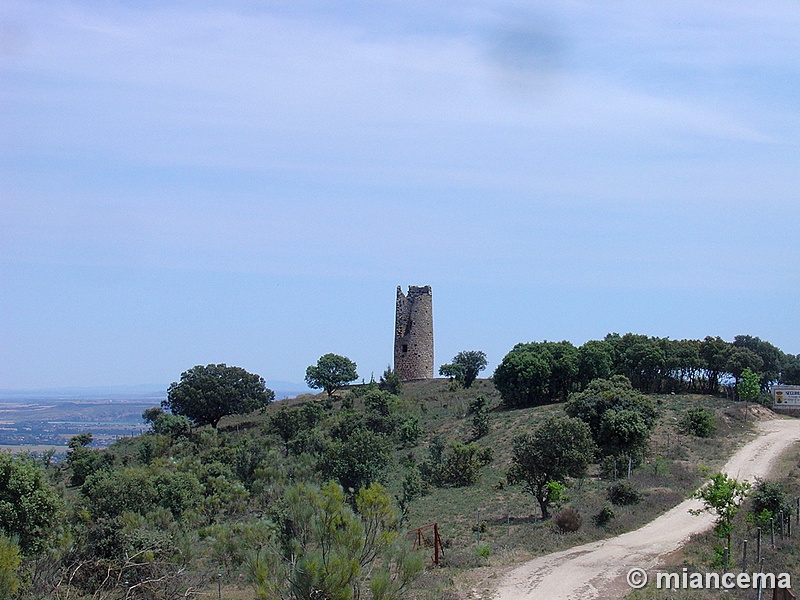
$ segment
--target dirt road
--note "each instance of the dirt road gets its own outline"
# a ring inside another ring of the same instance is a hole
[[[689,509],[703,507],[698,500],[687,500],[638,530],[609,539],[591,543],[537,558],[507,573],[495,593],[495,600],[573,599],[596,600],[619,598],[629,591],[625,577],[630,568],[639,567],[651,572],[663,557],[683,545],[691,535],[702,532],[713,525],[713,516],[707,513],[697,516],[690,515]],[[752,481],[756,476],[763,477],[769,475],[771,463],[792,444],[800,439],[800,419],[774,419],[758,422],[760,435],[740,449],[726,464],[723,470],[734,478]]]

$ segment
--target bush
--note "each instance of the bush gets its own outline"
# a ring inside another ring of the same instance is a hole
[[[437,437],[432,440],[429,449],[429,458],[422,463],[420,470],[425,480],[429,483],[439,487],[449,485],[459,487],[472,485],[477,482],[481,468],[491,463],[493,459],[493,451],[491,447],[481,449],[474,443],[464,444],[457,441],[451,442],[450,446],[445,446],[443,441]]]
[[[613,376],[610,380],[597,379],[591,382],[584,391],[572,394],[565,406],[565,412],[572,417],[577,417],[589,425],[594,440],[603,456],[639,454],[646,446],[658,415],[657,406],[651,398],[634,389],[629,380],[621,376]]]
[[[377,389],[375,390],[369,390],[363,397],[364,406],[367,411],[384,416],[388,416],[391,412],[390,407],[390,401],[394,399],[394,396],[388,392]]]
[[[445,455],[444,464],[444,481],[455,486],[464,486],[471,485],[477,482],[480,468],[491,462],[491,458],[486,456],[485,451],[481,451],[475,444],[463,444],[456,442],[450,445],[449,452]]]
[[[617,410],[610,409],[604,412],[600,420],[599,430],[595,439],[602,454],[622,456],[623,455],[632,456],[637,463],[649,440],[651,426],[648,426],[646,419],[636,410],[629,409]]]
[[[550,505],[551,506],[557,509],[570,500],[566,493],[566,489],[565,485],[557,481],[551,481],[546,484],[547,494],[547,500]]]
[[[592,522],[595,526],[600,527],[605,527],[609,522],[615,518],[615,513],[610,505],[606,504],[597,514],[592,517]]]
[[[756,399],[756,402],[762,405],[767,408],[771,409],[774,408],[774,396],[770,393],[766,393],[762,392]]]
[[[22,562],[20,553],[20,549],[14,540],[0,533],[0,592],[3,598],[11,598],[16,594],[20,586],[18,570]]]
[[[468,413],[472,415],[472,439],[476,440],[481,438],[488,434],[490,430],[488,409],[489,411],[489,407],[488,403],[483,395],[480,395],[470,402]]]
[[[704,438],[710,437],[716,432],[716,420],[712,411],[704,408],[695,408],[689,410],[683,417],[679,423],[679,431],[687,435],[693,435]]]
[[[397,497],[398,505],[400,509],[401,517],[403,521],[407,520],[411,503],[425,493],[426,489],[419,470],[416,466],[412,466],[406,473],[402,483],[402,495]]]
[[[472,439],[477,440],[487,435],[490,431],[489,416],[487,412],[483,411],[482,412],[478,412],[473,415],[471,433],[472,431]]]
[[[557,512],[553,517],[553,522],[556,526],[559,532],[563,533],[574,532],[578,531],[582,525],[582,518],[577,510],[573,509],[564,509]]]
[[[157,434],[168,435],[174,438],[188,437],[191,432],[191,421],[186,417],[182,415],[177,415],[166,413],[162,413],[155,418],[152,423],[153,432]]]
[[[781,482],[756,478],[755,483],[750,493],[752,501],[752,511],[756,518],[759,522],[768,524],[770,518],[777,518],[781,512],[792,513],[791,506],[786,497],[786,492]]]
[[[488,525],[487,521],[483,520],[472,525],[472,532],[480,534],[485,533],[488,529]]]
[[[365,428],[357,428],[346,441],[336,439],[329,442],[327,448],[319,456],[318,469],[339,483],[346,490],[356,490],[369,485],[376,481],[389,463],[391,455],[391,444],[387,437]]]
[[[4,541],[5,551],[10,556],[14,547],[18,546],[22,555],[35,553],[42,550],[53,533],[61,511],[62,501],[57,492],[50,484],[43,469],[28,455],[13,455],[7,452],[0,452],[0,533],[9,538],[15,538],[14,543]]]
[[[401,422],[397,430],[397,437],[400,444],[405,447],[415,446],[419,438],[422,434],[422,430],[417,417],[412,416]]]
[[[116,518],[126,512],[137,513],[143,516],[158,507],[167,509],[177,518],[187,510],[196,506],[204,494],[208,496],[208,485],[203,486],[194,473],[178,471],[164,467],[154,467],[136,468],[131,467],[109,471],[102,470],[88,477],[81,490],[92,518]]]
[[[399,374],[394,371],[391,366],[387,366],[387,367],[383,374],[380,378],[379,387],[380,390],[388,392],[395,395],[399,394],[402,388],[402,380]]]
[[[624,506],[636,504],[641,501],[641,494],[630,484],[626,482],[618,482],[609,486],[607,490],[607,497],[612,504],[619,506]]]

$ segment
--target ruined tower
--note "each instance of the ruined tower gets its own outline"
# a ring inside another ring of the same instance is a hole
[[[432,314],[432,294],[430,286],[409,286],[407,297],[403,294],[401,286],[397,286],[395,338],[394,347],[394,369],[403,381],[418,379],[429,379],[434,377],[433,323]]]

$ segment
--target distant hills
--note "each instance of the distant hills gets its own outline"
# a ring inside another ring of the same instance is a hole
[[[150,400],[159,402],[166,397],[166,391],[169,383],[161,384],[120,385],[104,386],[68,387],[34,388],[30,389],[0,389],[0,401],[11,402],[28,402],[36,400],[58,401],[93,400],[139,401]],[[277,400],[291,397],[312,391],[304,384],[275,380],[266,382],[267,387],[274,391]]]
[[[91,400],[162,400],[166,395],[167,385],[151,384],[142,384],[140,385],[129,385],[73,387],[59,387],[20,389],[0,389],[0,400],[26,402],[34,400],[60,401]]]
[[[275,392],[275,399],[279,400],[307,393],[316,393],[316,391],[310,389],[303,383],[296,383],[276,380],[274,381],[266,381],[267,387]]]

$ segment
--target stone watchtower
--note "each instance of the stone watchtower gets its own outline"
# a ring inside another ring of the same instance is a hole
[[[434,377],[433,325],[432,312],[432,294],[430,286],[418,287],[409,285],[408,296],[403,294],[401,286],[397,287],[395,339],[394,346],[394,371],[404,381],[416,379],[429,379]]]

